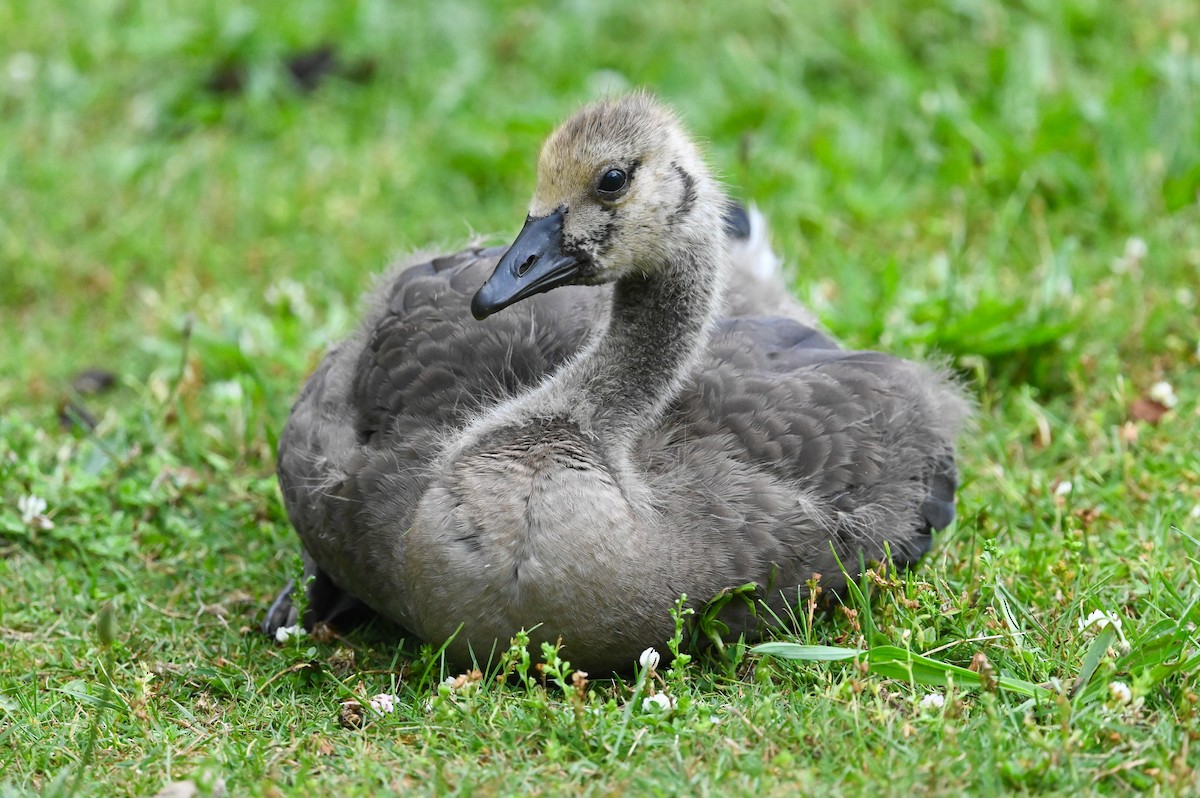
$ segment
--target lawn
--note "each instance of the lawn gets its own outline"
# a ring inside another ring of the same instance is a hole
[[[1192,794],[1200,765],[1200,121],[1200,5],[1191,0],[974,0],[718,4],[577,0],[510,9],[503,3],[299,0],[290,4],[114,0],[0,3],[0,795],[150,796],[172,781],[194,780],[201,795],[558,794],[946,795],[1131,793]],[[962,442],[959,519],[911,574],[878,569],[834,612],[799,615],[798,633],[757,652],[737,643],[616,682],[578,680],[554,653],[515,647],[504,659],[509,681],[444,672],[436,652],[373,628],[326,640],[269,641],[255,631],[267,603],[299,561],[274,480],[274,441],[302,379],[355,318],[357,297],[392,259],[414,248],[511,239],[524,217],[538,143],[556,121],[604,91],[647,86],[680,109],[734,195],[759,204],[802,298],[849,344],[951,361],[978,400],[978,421]],[[392,713],[368,706],[375,694],[395,696]]]

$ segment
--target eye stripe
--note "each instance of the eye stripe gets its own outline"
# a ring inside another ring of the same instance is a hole
[[[672,221],[676,221],[689,213],[697,198],[697,193],[695,187],[695,178],[677,163],[672,163],[673,168],[680,178],[683,184],[683,196],[679,205],[670,217]]]

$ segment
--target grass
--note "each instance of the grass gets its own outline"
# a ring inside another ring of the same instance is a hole
[[[107,0],[0,5],[0,694],[0,795],[150,795],[172,780],[194,779],[204,794],[222,780],[230,795],[376,794],[385,789],[471,794],[928,794],[1193,792],[1197,785],[1200,484],[1200,8],[1188,0],[1061,0],[728,5],[573,2],[510,10],[504,5],[298,2],[285,6]],[[266,642],[253,630],[269,598],[296,565],[295,546],[274,485],[272,444],[294,394],[325,346],[352,325],[357,295],[393,255],[436,241],[453,247],[478,230],[509,238],[522,220],[537,144],[557,119],[606,88],[649,86],[681,109],[736,195],[759,203],[795,273],[796,289],[846,341],[918,357],[943,352],[971,382],[980,406],[977,428],[962,441],[960,519],[913,574],[878,572],[832,616],[799,614],[798,634],[756,652],[729,640],[722,656],[619,682],[578,683],[553,652],[509,651],[504,667],[527,678],[445,685],[436,652],[368,631],[329,641]],[[325,43],[335,46],[340,69],[313,91],[298,89],[284,62]],[[344,729],[341,703],[393,692],[398,709]],[[71,378],[89,366],[114,372],[115,388],[81,395]],[[1156,382],[1170,382],[1179,404],[1161,416],[1147,398]],[[1121,631],[1080,624],[1098,609],[1121,620]],[[17,506],[29,494],[46,500],[46,524]],[[675,707],[643,706],[643,698],[666,689]]]

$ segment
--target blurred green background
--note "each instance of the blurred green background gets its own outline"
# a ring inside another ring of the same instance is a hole
[[[512,793],[791,794],[1064,792],[1193,789],[1196,783],[1195,634],[1200,596],[1200,369],[1200,4],[1192,0],[835,0],[726,3],[569,0],[518,5],[498,2],[10,0],[0,13],[0,794],[148,795],[175,777],[223,775],[236,795],[369,794],[378,789]],[[923,687],[855,671],[746,658],[687,672],[671,685],[682,703],[666,718],[628,710],[626,686],[595,687],[586,720],[573,721],[559,694],[496,689],[459,704],[436,691],[437,660],[371,637],[274,647],[252,631],[268,599],[296,565],[296,545],[274,489],[274,437],[299,386],[326,346],[352,328],[358,296],[392,259],[418,248],[456,248],[475,236],[504,243],[522,223],[540,139],[584,101],[643,86],[678,108],[734,195],[763,209],[801,297],[850,345],[950,359],[980,401],[979,426],[963,441],[960,520],[908,582],[878,588],[874,639],[848,614],[820,620],[803,640],[859,646],[889,641],[965,667],[983,652],[998,670],[1040,684],[1093,686],[1037,708],[1007,694],[949,695],[944,713],[918,709]],[[398,692],[400,715],[356,733],[338,727],[338,703],[361,690]],[[1124,617],[1128,650],[1079,624],[1098,608]],[[1129,707],[1105,692],[1115,681],[1132,687]],[[115,632],[98,634],[97,618],[112,617]]]
[[[316,303],[354,296],[393,255],[433,244],[455,246],[474,233],[510,236],[521,219],[539,141],[558,119],[602,92],[646,86],[677,106],[710,148],[713,162],[736,196],[759,203],[773,224],[775,241],[796,268],[798,288],[838,330],[860,343],[932,342],[951,352],[999,355],[1056,337],[1081,307],[1080,288],[1108,294],[1135,337],[1118,343],[1161,349],[1168,330],[1129,307],[1120,294],[1135,291],[1153,303],[1161,286],[1189,288],[1200,282],[1195,202],[1200,171],[1194,3],[1070,2],[759,3],[733,10],[700,3],[341,3],[99,2],[7,4],[0,11],[0,52],[6,54],[0,103],[0,259],[4,346],[0,397],[11,403],[84,365],[115,365],[140,377],[154,362],[153,344],[186,311],[214,324],[220,307],[263,310],[269,288],[299,282]],[[1129,235],[1147,240],[1155,254],[1137,275],[1112,274]],[[304,90],[288,67],[323,50],[332,62],[306,76],[313,90]]]

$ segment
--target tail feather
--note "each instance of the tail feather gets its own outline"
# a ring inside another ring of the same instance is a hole
[[[727,310],[732,315],[749,315],[753,316],[774,315],[796,320],[810,327],[822,329],[815,315],[795,299],[784,275],[781,260],[771,247],[767,223],[763,214],[753,205],[748,207],[731,202],[727,208],[724,220],[730,244],[731,271],[738,289],[731,293]]]

